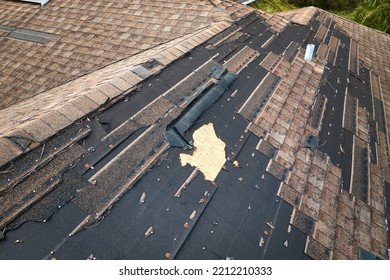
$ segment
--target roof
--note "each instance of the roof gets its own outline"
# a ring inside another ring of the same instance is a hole
[[[389,85],[389,36],[348,21],[313,7],[284,14],[271,15],[228,1],[203,1],[201,6],[212,6],[219,19],[209,25],[74,80],[2,110],[2,131],[0,159],[0,227],[5,235],[0,244],[0,259],[85,259],[92,254],[99,259],[328,259],[388,258],[389,236],[387,224],[390,214],[385,202],[390,200],[387,108]],[[311,62],[304,60],[307,44],[315,44],[315,55]]]
[[[220,20],[214,8],[209,1],[201,1],[195,4],[191,1],[152,1],[99,1],[53,1],[43,7],[29,3],[20,3],[16,1],[1,1],[2,13],[0,17],[1,64],[0,109],[15,104],[101,68],[153,47],[211,25],[214,22]],[[46,40],[39,41],[42,35]]]

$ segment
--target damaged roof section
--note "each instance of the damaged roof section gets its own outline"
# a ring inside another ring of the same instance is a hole
[[[156,50],[146,61],[141,59],[136,63],[123,62],[113,75],[106,79],[99,91],[105,95],[113,85],[117,92],[116,99],[94,106],[73,104],[87,115],[67,128],[57,117],[60,133],[47,129],[48,136],[28,141],[28,134],[35,135],[33,129],[5,135],[3,144],[11,146],[9,158],[5,153],[0,178],[1,221],[0,228],[6,232],[1,244],[0,258],[31,258],[86,259],[91,253],[99,259],[329,259],[388,258],[388,176],[389,164],[385,91],[386,77],[361,56],[360,40],[349,34],[338,20],[328,13],[314,8],[308,8],[283,16],[254,12],[230,23],[218,25],[163,49]],[[316,46],[313,60],[309,62],[304,59],[308,43]],[[211,1],[220,8],[228,10],[228,1]],[[13,240],[22,238],[24,242],[16,248]],[[72,221],[67,225],[55,230],[62,221]],[[97,92],[90,100],[96,102],[101,97]],[[51,233],[49,241],[39,237]],[[50,121],[39,120],[42,128]],[[32,224],[27,221],[44,221]]]

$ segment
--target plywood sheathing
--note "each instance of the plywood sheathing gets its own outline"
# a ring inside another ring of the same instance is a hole
[[[194,144],[194,150],[192,154],[186,154],[184,153],[180,154],[180,158],[182,166],[188,164],[196,168],[205,175],[205,180],[214,181],[221,170],[226,161],[225,147],[225,143],[216,135],[213,124],[209,123],[209,124],[203,126],[196,130],[193,135]]]

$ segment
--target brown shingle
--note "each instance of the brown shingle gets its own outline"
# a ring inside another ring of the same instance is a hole
[[[99,107],[99,105],[86,96],[81,96],[71,101],[71,103],[75,106],[86,115],[95,110]]]
[[[56,133],[49,125],[40,119],[35,119],[33,120],[21,125],[21,128],[31,135],[32,135],[34,141],[39,142],[41,142],[47,139],[52,136]]]
[[[68,126],[73,122],[59,112],[57,111],[51,111],[40,117],[40,119],[49,125],[53,130],[57,132],[63,129]]]
[[[354,232],[354,234],[355,240],[360,244],[358,245],[368,250],[372,249],[371,248],[371,230],[369,225],[363,223],[359,220],[355,220],[355,221],[354,228],[355,226]]]
[[[344,254],[347,258],[352,259],[354,255],[353,238],[353,236],[347,232],[342,228],[338,226],[336,226],[335,244],[334,245],[335,249],[338,250]]]
[[[104,104],[108,99],[109,99],[107,95],[103,94],[100,90],[96,89],[93,89],[87,93],[86,92],[86,96],[96,103],[100,105]]]
[[[101,9],[100,2],[95,2],[81,9],[77,9],[78,1],[73,1],[71,5],[46,5],[44,9],[36,9],[32,12],[29,5],[22,5],[16,2],[3,1],[2,6],[3,12],[0,16],[2,24],[38,31],[43,31],[60,35],[59,40],[49,42],[36,48],[33,43],[11,40],[2,36],[0,39],[4,46],[1,57],[8,57],[13,63],[7,64],[6,69],[12,69],[9,67],[23,67],[28,64],[32,68],[27,71],[37,74],[35,81],[39,81],[40,86],[48,86],[39,91],[30,92],[30,96],[22,95],[27,98],[65,82],[69,78],[67,73],[72,73],[72,77],[79,77],[93,70],[131,55],[140,50],[147,49],[170,40],[193,32],[210,24],[218,18],[212,19],[212,5],[207,2],[189,9],[192,2],[188,0],[182,1],[183,5],[173,5],[176,1],[154,1],[153,6],[154,11],[151,13],[149,5],[134,5],[123,0],[115,2],[121,5],[125,3],[136,10],[132,13],[123,13],[122,9],[114,8],[114,5]],[[47,70],[55,76],[56,83],[47,84],[37,78],[44,77]],[[10,88],[5,91],[6,87],[2,87],[0,94],[10,94],[20,86],[16,83],[9,83]],[[146,24],[154,19],[153,26],[162,30],[163,34],[159,32],[152,34]],[[22,79],[23,92],[29,92],[31,85]],[[2,98],[0,109],[15,102],[15,100],[6,101]],[[77,61],[83,61],[75,69],[69,70]],[[99,16],[94,16],[96,9],[100,9]],[[22,18],[28,15],[30,20],[26,22]],[[96,59],[100,56],[109,60]],[[241,6],[235,6],[232,10],[241,8]],[[151,39],[147,40],[143,35],[147,35]],[[158,12],[159,5],[164,7]],[[220,16],[217,20],[223,20]],[[154,38],[160,40],[154,42]],[[34,50],[34,54],[29,53]]]
[[[286,184],[282,183],[279,188],[278,192],[278,196],[282,197],[281,198],[292,206],[294,207],[298,207],[300,205],[301,199],[301,195],[293,188]]]
[[[70,103],[66,103],[62,105],[60,105],[55,109],[59,112],[64,115],[70,120],[74,122],[75,121],[83,117],[84,115],[84,113],[74,105]]]
[[[103,84],[97,87],[97,90],[101,91],[102,93],[112,99],[116,97],[122,93],[122,91],[111,84],[109,83],[103,83]]]
[[[22,154],[22,150],[15,144],[10,140],[9,139],[1,138],[0,139],[0,167],[12,160],[21,154]]]

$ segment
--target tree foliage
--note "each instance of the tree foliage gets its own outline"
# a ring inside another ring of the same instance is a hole
[[[333,1],[327,0],[289,0],[288,2],[295,5],[299,7],[310,6],[314,6],[325,9],[352,9],[356,7],[359,1],[357,0],[331,0]]]
[[[364,0],[354,12],[354,19],[355,21],[372,28],[374,28],[390,34],[390,0]]]
[[[253,6],[268,12],[280,12],[289,10],[297,7],[314,6],[327,10],[330,10],[336,13],[351,19],[366,26],[377,29],[390,34],[390,0],[315,0],[259,0],[251,4]]]
[[[287,0],[260,0],[262,1],[257,1],[252,3],[251,5],[259,9],[266,10],[264,11],[271,12],[280,12],[290,10],[295,8],[293,4],[292,6]]]

